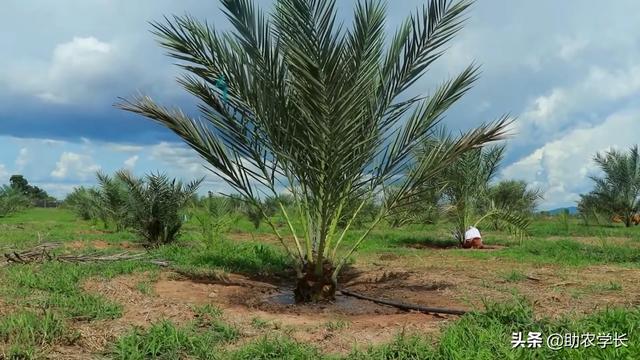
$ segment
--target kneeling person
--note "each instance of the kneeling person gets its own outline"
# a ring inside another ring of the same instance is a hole
[[[483,245],[481,235],[478,229],[472,226],[465,232],[465,239],[463,243],[463,248],[483,248]]]

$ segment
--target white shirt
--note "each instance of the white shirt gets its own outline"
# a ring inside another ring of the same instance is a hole
[[[475,238],[481,238],[481,235],[478,229],[472,226],[465,232],[465,241],[467,241],[471,240]]]

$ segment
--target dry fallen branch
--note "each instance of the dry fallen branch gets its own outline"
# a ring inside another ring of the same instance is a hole
[[[134,253],[125,252],[116,254],[108,255],[94,254],[76,255],[61,255],[56,257],[56,260],[67,262],[88,262],[111,261],[130,260],[139,259],[145,255],[144,253]]]
[[[43,243],[31,249],[18,252],[19,251],[13,251],[5,252],[4,255],[6,263],[29,263],[39,261],[42,259],[51,260],[52,257],[49,251],[62,245],[58,243]]]
[[[96,253],[73,255],[64,254],[58,255],[52,254],[50,251],[61,246],[59,243],[45,243],[28,250],[20,251],[10,251],[4,253],[5,263],[4,265],[14,263],[24,264],[35,263],[54,260],[64,262],[91,262],[108,261],[131,260],[142,258],[146,254],[142,253],[132,253],[126,252],[115,254],[107,255]]]

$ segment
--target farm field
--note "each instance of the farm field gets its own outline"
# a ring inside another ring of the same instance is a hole
[[[460,249],[450,238],[446,224],[376,229],[341,277],[341,287],[368,296],[433,307],[467,310],[466,316],[415,313],[338,294],[334,303],[294,305],[292,293],[294,275],[288,259],[264,224],[256,230],[244,219],[234,224],[229,232],[206,243],[195,224],[188,221],[178,242],[146,251],[131,233],[105,230],[101,224],[83,221],[67,210],[32,208],[0,219],[0,245],[5,253],[29,249],[44,243],[57,243],[50,255],[144,253],[135,260],[76,262],[44,260],[26,264],[6,263],[0,269],[0,347],[3,358],[224,359],[340,359],[345,358],[378,359],[609,358],[637,358],[640,354],[640,231],[620,226],[584,226],[577,218],[539,217],[530,225],[530,237],[520,243],[505,233],[487,230],[484,237],[488,249]],[[548,348],[511,348],[511,333],[532,331],[548,333],[627,333],[626,346],[584,347],[554,351]],[[164,260],[170,266],[160,266],[150,260]]]
[[[466,0],[379,0],[61,1],[33,4],[26,0],[3,6],[5,31],[0,116],[0,360],[49,359],[195,360],[312,359],[436,360],[481,359],[640,359],[640,145],[637,141],[640,92],[637,33],[633,2],[577,7],[554,1],[521,3]]]

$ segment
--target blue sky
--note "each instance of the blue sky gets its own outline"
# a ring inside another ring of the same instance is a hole
[[[192,108],[193,104],[174,81],[178,71],[149,34],[149,21],[159,20],[165,15],[191,13],[223,29],[229,27],[215,0],[56,0],[4,0],[0,20],[0,183],[6,182],[11,174],[22,173],[33,183],[61,198],[75,186],[93,184],[95,170],[112,171],[126,167],[138,174],[158,170],[187,179],[207,175],[204,190],[227,191],[223,183],[205,170],[197,156],[168,131],[146,120],[113,108],[118,97],[144,92],[164,104]],[[624,148],[637,143],[640,133],[640,24],[634,14],[640,13],[640,2],[623,0],[607,3],[577,0],[559,1],[551,0],[531,1],[479,0],[474,4],[466,28],[451,44],[448,53],[410,90],[414,93],[430,93],[438,83],[455,74],[473,61],[482,65],[482,77],[472,91],[447,116],[446,125],[453,129],[465,129],[508,112],[518,118],[500,177],[523,179],[543,189],[546,193],[542,208],[573,205],[580,194],[590,189],[589,175],[597,171],[591,159],[594,153],[613,147]],[[423,2],[417,0],[389,1],[388,33],[392,32],[402,19]],[[338,0],[341,15],[347,21],[354,2]]]

